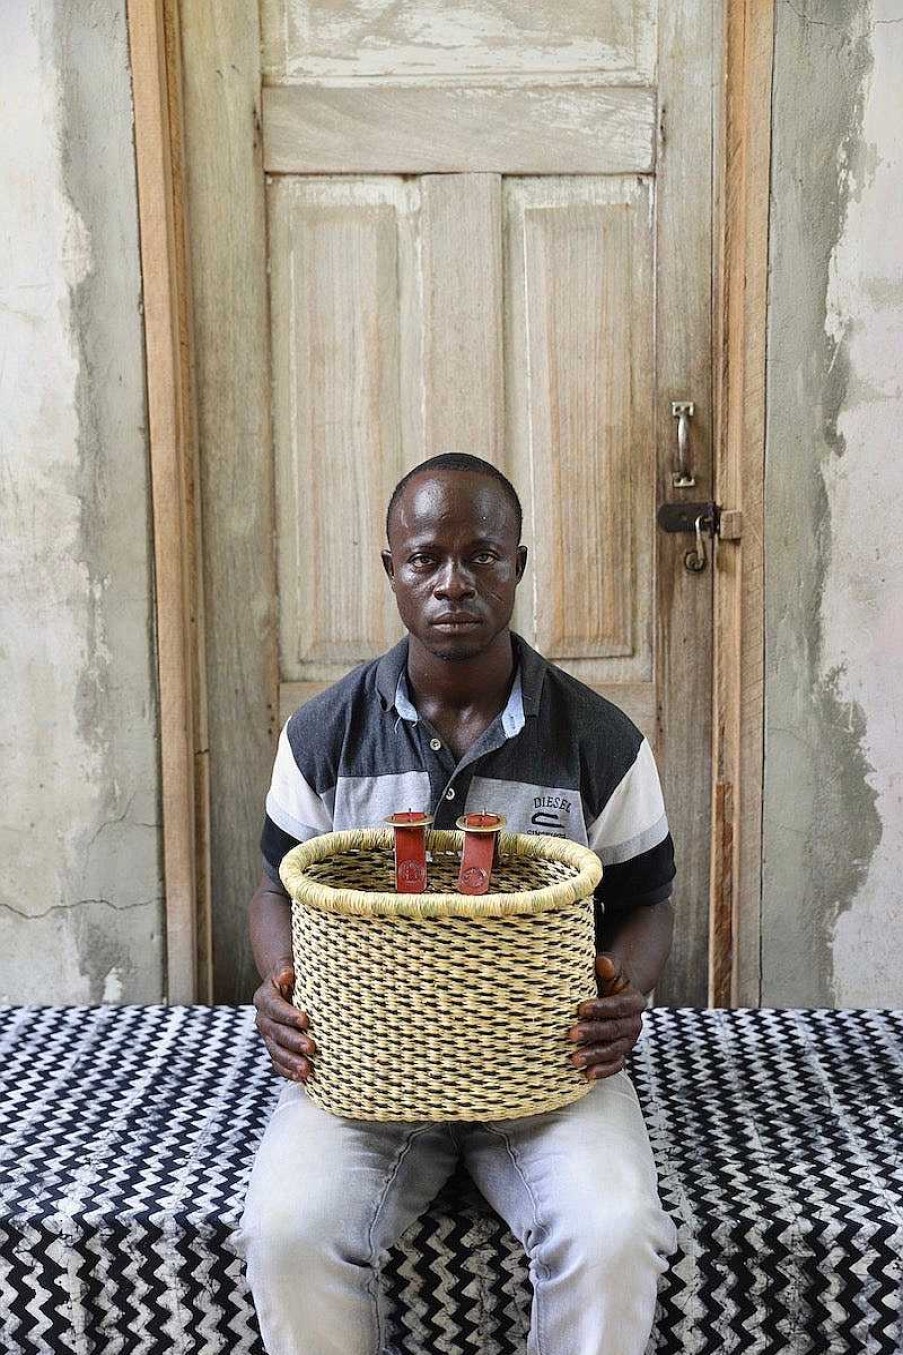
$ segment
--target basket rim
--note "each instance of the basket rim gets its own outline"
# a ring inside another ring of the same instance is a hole
[[[394,838],[391,828],[344,830],[318,835],[288,851],[278,868],[282,882],[293,901],[325,911],[356,916],[381,916],[419,918],[452,917],[499,917],[520,914],[534,914],[564,908],[591,895],[602,877],[602,862],[592,849],[565,838],[546,835],[500,834],[499,851],[503,855],[563,862],[576,868],[576,876],[529,891],[471,896],[458,893],[405,894],[337,888],[307,878],[306,868],[328,856],[350,851],[392,850]],[[426,831],[426,850],[462,851],[464,833],[451,830]]]

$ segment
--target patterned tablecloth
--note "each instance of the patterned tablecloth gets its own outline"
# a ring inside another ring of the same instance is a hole
[[[279,1089],[247,1008],[0,1008],[0,1352],[18,1355],[264,1355],[241,1266],[226,1244],[240,1212],[254,1153]],[[662,1282],[651,1351],[659,1355],[811,1355],[902,1355],[903,1344],[903,1013],[655,1009],[631,1067],[651,1132],[664,1203],[679,1224],[680,1250]],[[531,1293],[524,1258],[513,1238],[459,1174],[392,1253],[382,1276],[395,1312],[390,1355],[521,1355]]]

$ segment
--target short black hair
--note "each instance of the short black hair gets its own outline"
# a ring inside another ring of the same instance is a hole
[[[515,517],[518,544],[521,538],[523,515],[520,499],[511,481],[493,464],[472,454],[461,452],[446,452],[434,456],[417,465],[405,474],[396,485],[389,500],[386,515],[386,536],[388,541],[391,517],[396,504],[408,483],[417,476],[425,472],[446,470],[470,472],[492,478],[500,484],[509,502]]]

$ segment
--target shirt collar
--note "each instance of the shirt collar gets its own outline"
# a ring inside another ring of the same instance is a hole
[[[408,640],[406,636],[378,660],[376,670],[376,688],[385,711],[390,711],[394,706],[399,675],[406,670],[408,647]]]
[[[508,701],[501,715],[504,732],[509,739],[523,728],[527,716],[537,715],[547,662],[519,636],[514,633],[513,638],[518,660],[517,672]],[[376,686],[385,710],[393,709],[400,718],[413,722],[419,718],[410,697],[406,672],[408,648],[408,641],[406,636],[377,662]]]
[[[547,661],[518,635],[514,634],[515,647],[519,658],[519,670],[522,682],[523,708],[525,716],[536,716],[539,711],[542,690],[548,665]]]
[[[507,703],[500,716],[503,731],[507,738],[514,737],[524,727],[525,718],[521,672],[518,667]],[[416,724],[420,717],[411,699],[406,672],[403,668],[398,677],[393,703],[395,711],[400,718]]]
[[[399,674],[394,695],[394,708],[398,716],[412,723],[417,723],[419,718],[418,712],[411,699],[408,684],[406,671],[404,667]]]

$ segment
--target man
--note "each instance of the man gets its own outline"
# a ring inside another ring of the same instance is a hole
[[[658,1276],[676,1242],[673,1225],[661,1209],[648,1137],[623,1061],[640,1034],[642,1011],[671,945],[673,853],[653,759],[644,739],[622,712],[544,660],[508,629],[516,592],[526,566],[519,498],[497,469],[475,457],[452,452],[425,462],[401,480],[389,504],[383,564],[409,636],[380,660],[362,666],[296,712],[283,730],[275,762],[262,842],[265,873],[250,908],[251,940],[263,982],[255,997],[257,1023],[276,1069],[288,1080],[258,1152],[236,1244],[244,1256],[268,1355],[379,1355],[384,1335],[374,1271],[382,1253],[429,1204],[461,1153],[479,1188],[521,1241],[529,1257],[534,1293],[530,1355],[641,1355],[651,1330]],[[379,825],[386,814],[410,807],[434,812],[437,827],[449,827],[466,808],[505,813],[510,831],[557,833],[591,845],[605,865],[597,934],[599,998],[575,1010],[573,1062],[594,1085],[586,1096],[558,1112],[491,1123],[377,1124],[336,1117],[312,1105],[303,1085],[316,1071],[316,1045],[305,1016],[290,1004],[293,982],[289,901],[277,877],[280,858],[297,842],[333,829]]]

